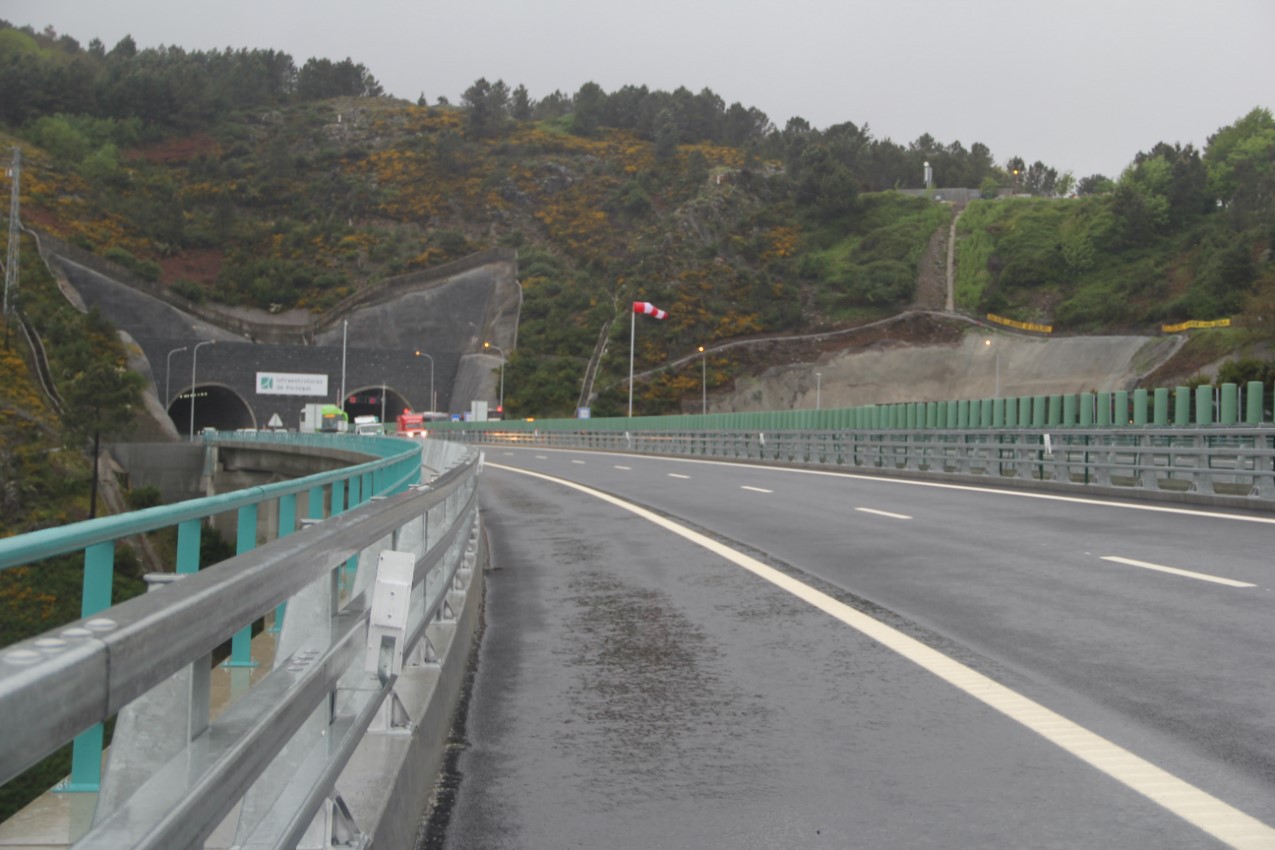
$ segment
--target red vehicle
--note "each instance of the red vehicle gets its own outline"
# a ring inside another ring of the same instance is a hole
[[[421,437],[427,435],[425,414],[411,411],[405,411],[397,417],[397,432],[400,436],[409,437]]]

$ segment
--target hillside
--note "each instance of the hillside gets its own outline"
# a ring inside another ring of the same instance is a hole
[[[718,354],[703,376],[716,396],[731,397],[737,381],[766,371],[765,347],[725,347],[726,342],[854,327],[916,306],[937,309],[936,292],[946,293],[947,260],[934,252],[957,217],[952,269],[956,311],[1052,325],[1056,334],[1157,334],[1161,322],[1232,318],[1237,328],[1182,352],[1195,360],[1261,345],[1275,325],[1275,209],[1275,121],[1261,108],[1218,131],[1205,151],[1155,143],[1118,179],[1073,176],[1012,156],[999,165],[985,145],[944,144],[927,134],[904,146],[848,122],[819,131],[797,118],[777,129],[758,110],[723,102],[710,91],[653,91],[633,85],[608,93],[594,84],[533,100],[525,88],[477,80],[459,106],[391,101],[364,67],[312,59],[299,68],[277,51],[138,50],[128,42],[88,47],[0,25],[0,80],[27,80],[0,108],[4,143],[23,148],[23,221],[115,261],[190,298],[272,311],[323,310],[378,280],[500,246],[518,248],[524,303],[517,347],[508,363],[506,407],[515,415],[567,415],[588,399],[598,415],[621,411],[628,365],[628,304],[643,299],[669,311],[667,322],[645,322],[637,341],[637,370],[654,371],[635,399],[639,413],[695,408],[702,376],[662,367],[705,346]],[[955,206],[925,198],[921,162],[934,166],[936,192],[963,185],[990,199]]]

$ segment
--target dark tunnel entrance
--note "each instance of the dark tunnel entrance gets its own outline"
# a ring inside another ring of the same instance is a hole
[[[376,416],[382,423],[395,423],[399,415],[410,406],[404,397],[391,388],[379,386],[356,389],[348,395],[343,408],[347,414],[351,423],[359,416]]]
[[[194,391],[193,408],[193,430],[196,434],[208,427],[228,431],[258,427],[251,409],[236,392],[224,386],[207,384],[197,386]],[[179,433],[189,437],[192,432],[192,404],[191,393],[187,391],[174,398],[168,409],[168,413]]]

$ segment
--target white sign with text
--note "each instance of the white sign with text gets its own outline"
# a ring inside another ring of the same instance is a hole
[[[271,373],[257,372],[256,377],[257,394],[270,395],[311,396],[326,397],[328,393],[328,378],[327,374]]]

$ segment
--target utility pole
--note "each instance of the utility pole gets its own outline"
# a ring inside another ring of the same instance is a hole
[[[5,348],[8,349],[10,344],[10,317],[15,308],[17,291],[20,251],[19,195],[21,152],[16,145],[13,149],[13,163],[9,171],[11,182],[11,199],[9,217],[8,241],[3,300],[3,309],[5,325]]]

